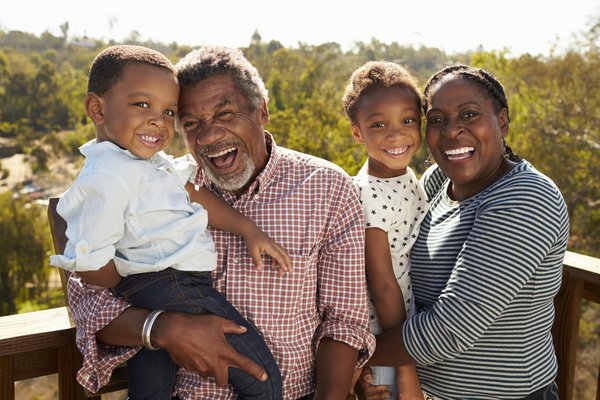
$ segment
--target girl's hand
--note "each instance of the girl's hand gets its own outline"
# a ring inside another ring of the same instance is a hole
[[[360,400],[377,400],[392,399],[392,393],[388,391],[386,385],[375,386],[371,384],[372,380],[372,374],[370,368],[366,367],[362,371],[360,378],[355,386],[355,390],[357,395]]]

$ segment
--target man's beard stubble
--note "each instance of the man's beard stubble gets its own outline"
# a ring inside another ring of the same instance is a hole
[[[253,177],[256,169],[248,154],[243,154],[244,159],[242,163],[243,167],[241,172],[232,172],[222,175],[217,174],[210,168],[205,165],[204,159],[202,159],[203,171],[212,183],[218,187],[224,190],[233,192],[244,188],[250,181]]]

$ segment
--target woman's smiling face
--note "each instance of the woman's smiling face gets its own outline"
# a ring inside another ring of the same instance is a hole
[[[459,200],[467,198],[479,192],[497,179],[502,164],[503,140],[508,128],[508,114],[506,108],[497,109],[492,97],[476,83],[463,78],[451,77],[439,82],[430,92],[426,120],[426,141],[433,157],[446,176],[452,180],[453,197]]]

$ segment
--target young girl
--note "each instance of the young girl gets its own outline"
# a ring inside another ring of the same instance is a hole
[[[366,223],[366,238],[365,249],[367,278],[370,295],[370,328],[372,333],[377,334],[383,330],[402,323],[413,314],[414,308],[409,267],[409,254],[427,210],[426,196],[415,175],[408,165],[421,144],[421,116],[422,100],[415,78],[401,66],[392,62],[375,62],[371,61],[354,71],[343,97],[344,110],[350,121],[353,136],[356,142],[365,146],[369,158],[355,178],[360,192]],[[419,382],[414,365],[399,367],[373,367],[373,385],[387,385],[394,399],[422,399]]]

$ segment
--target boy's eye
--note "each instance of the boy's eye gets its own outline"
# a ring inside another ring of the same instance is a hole
[[[146,102],[137,102],[139,103],[135,103],[135,105],[140,107],[143,108],[149,108],[149,104]]]
[[[165,115],[167,115],[171,117],[175,117],[176,113],[172,110],[168,109],[164,111]]]
[[[375,128],[380,128],[385,126],[384,122],[378,121],[373,123],[370,126],[370,127]]]
[[[427,118],[427,123],[430,124],[438,124],[442,122],[443,120],[443,118],[438,116],[432,116]]]
[[[414,122],[417,120],[414,118],[408,118],[404,119],[403,123],[405,124],[409,124]]]
[[[477,116],[478,114],[477,112],[473,111],[467,111],[462,115],[466,118],[472,118]]]

